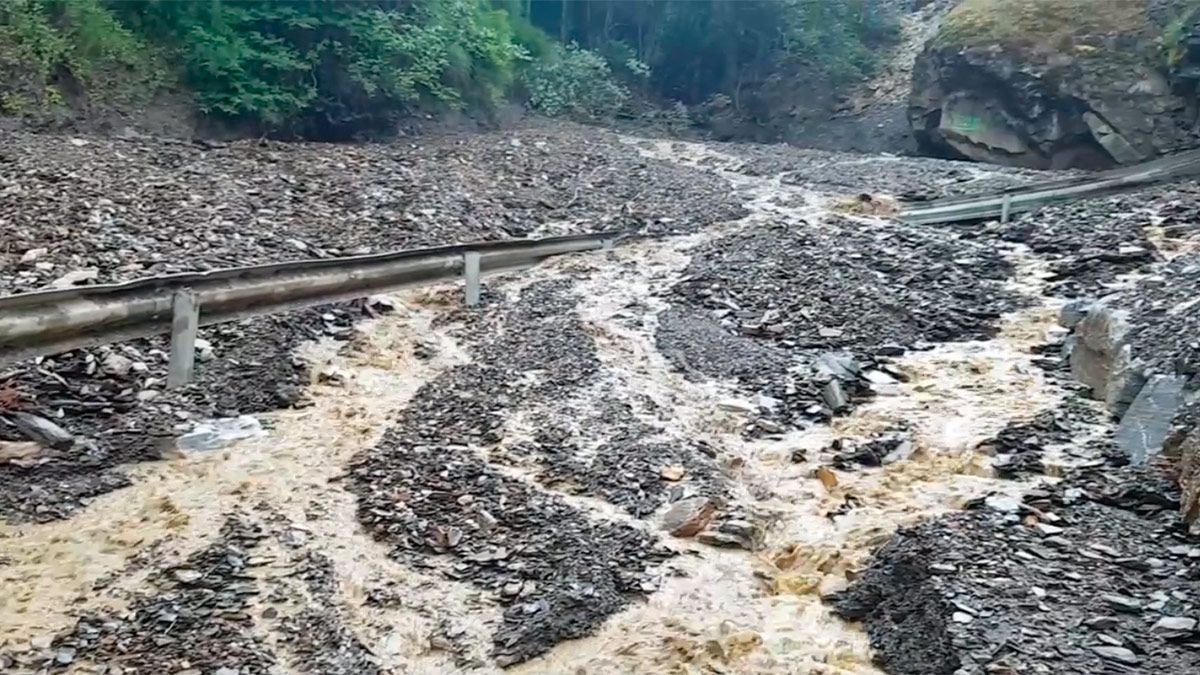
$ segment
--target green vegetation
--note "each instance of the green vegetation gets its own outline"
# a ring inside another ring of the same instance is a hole
[[[279,133],[338,139],[366,129],[387,127],[396,117],[418,110],[465,109],[485,114],[509,98],[520,97],[543,114],[602,120],[624,110],[632,100],[652,101],[677,114],[679,101],[690,105],[725,95],[737,106],[743,97],[792,72],[839,81],[861,76],[871,67],[873,49],[895,33],[895,21],[865,0],[0,0],[0,112],[16,114],[76,104],[81,91],[88,102],[145,103],[157,93],[177,88],[189,92],[205,115]]]
[[[1193,27],[1200,19],[1200,0],[1182,0],[1182,3],[1172,20],[1168,22],[1161,38],[1161,47],[1163,56],[1169,68],[1175,69],[1187,58],[1189,50],[1186,38]]]
[[[166,73],[150,48],[119,22],[95,0],[4,0],[0,5],[0,84],[4,89],[0,99],[0,112],[20,113],[32,110],[49,110],[66,104],[65,97],[88,95],[76,103],[85,107],[113,104],[135,105],[163,84]]]
[[[947,16],[938,36],[938,42],[944,45],[967,46],[983,46],[997,44],[1033,45],[1069,48],[1074,38],[1091,35],[1139,33],[1148,27],[1146,0],[1103,0],[1101,10],[1097,0],[964,0]]]

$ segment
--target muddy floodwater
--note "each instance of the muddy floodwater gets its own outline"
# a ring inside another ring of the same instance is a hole
[[[546,426],[572,426],[567,416],[618,400],[638,400],[630,415],[667,442],[682,439],[714,449],[730,508],[749,515],[763,533],[754,550],[718,547],[665,534],[658,525],[667,502],[641,515],[585,490],[558,490],[562,503],[589,519],[641,530],[672,554],[648,568],[649,590],[606,618],[585,637],[563,640],[542,654],[502,670],[493,658],[492,636],[506,608],[492,593],[447,573],[436,557],[420,565],[362,527],[358,495],[347,487],[348,464],[377,446],[421,388],[479,358],[465,340],[458,287],[427,288],[396,294],[396,312],[360,323],[352,341],[309,343],[297,353],[318,373],[337,373],[309,386],[310,406],[258,416],[267,433],[215,451],[186,453],[131,468],[131,486],[99,496],[68,519],[42,524],[0,524],[0,648],[16,673],[23,658],[45,652],[56,670],[70,672],[147,672],[109,652],[61,651],[60,641],[84,617],[130,618],[146,599],[169,591],[162,583],[162,570],[191,570],[188,557],[217,542],[232,513],[270,533],[253,550],[239,579],[257,590],[241,607],[247,639],[275,655],[273,664],[223,672],[357,672],[345,663],[370,663],[374,673],[875,673],[868,638],[860,626],[837,619],[821,598],[842,588],[899,527],[955,510],[984,495],[1021,493],[1023,481],[999,479],[977,445],[1006,426],[1058,404],[1066,392],[1034,364],[1034,349],[1055,335],[1059,301],[1042,297],[1045,263],[1018,245],[1000,245],[1014,270],[1006,288],[1028,300],[1002,317],[991,339],[942,343],[893,358],[900,377],[879,383],[874,396],[843,416],[776,434],[745,434],[746,414],[725,402],[749,397],[735,382],[686,376],[673,366],[657,345],[658,322],[698,246],[735,232],[776,224],[818,228],[838,199],[773,176],[739,173],[739,160],[698,145],[627,140],[646,156],[715,172],[728,180],[749,211],[746,217],[692,234],[628,242],[608,252],[554,259],[536,268],[486,279],[486,303],[516,303],[538,283],[566,279],[577,302],[570,311],[593,344],[597,370],[567,401],[533,401],[503,422],[503,448],[537,436]],[[838,469],[828,449],[836,439],[867,441],[896,428],[906,429],[914,447],[905,458],[884,466]],[[541,478],[540,465],[501,461],[494,449],[468,444],[457,448],[535,491],[556,491]],[[330,631],[306,637],[297,628],[316,604]],[[305,575],[317,559],[327,561],[318,593]],[[883,221],[859,212],[848,217],[868,229]],[[306,640],[337,640],[337,645],[309,645]]]

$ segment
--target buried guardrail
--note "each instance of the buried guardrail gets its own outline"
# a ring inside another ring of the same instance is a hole
[[[1005,223],[1015,214],[1029,211],[1051,204],[1084,198],[1101,197],[1200,174],[1200,150],[1192,150],[1167,157],[1086,177],[1066,179],[1010,188],[989,195],[956,197],[933,200],[918,206],[911,204],[901,209],[897,217],[902,221],[913,224],[935,224],[998,218]]]
[[[170,332],[171,338],[168,386],[178,387],[192,378],[197,328],[201,326],[368,296],[385,291],[464,277],[466,304],[475,306],[480,298],[480,274],[528,267],[552,256],[612,247],[621,232],[602,232],[549,238],[470,243],[361,256],[276,263],[161,276],[120,283],[24,293],[0,297],[0,365],[28,358]]]

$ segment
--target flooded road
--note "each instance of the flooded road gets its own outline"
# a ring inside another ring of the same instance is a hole
[[[732,489],[730,503],[762,522],[765,536],[759,550],[721,549],[660,533],[657,513],[637,519],[599,499],[568,494],[562,497],[597,520],[616,520],[653,533],[679,554],[660,569],[657,591],[609,619],[593,636],[567,642],[507,673],[876,673],[865,633],[831,614],[820,597],[844,586],[896,529],[991,493],[1018,493],[1022,483],[994,478],[989,459],[974,447],[1006,425],[1055,405],[1065,394],[1032,363],[1033,349],[1056,331],[1057,304],[1039,296],[1045,266],[1019,247],[1006,252],[1016,267],[1012,286],[1033,298],[1032,305],[1005,316],[994,340],[944,344],[895,359],[908,380],[883,383],[876,397],[847,416],[774,438],[747,438],[741,414],[720,403],[739,396],[735,382],[690,380],[671,366],[656,345],[657,319],[698,244],[769,221],[819,228],[831,198],[771,178],[738,174],[739,160],[693,143],[639,143],[648,156],[710,169],[728,179],[750,210],[747,218],[690,235],[631,243],[610,252],[554,260],[536,269],[488,279],[488,288],[511,300],[532,282],[563,277],[575,279],[578,318],[594,341],[601,371],[597,382],[558,410],[585,409],[603,395],[646,400],[634,409],[668,438],[701,441],[716,449]],[[471,361],[449,310],[459,302],[458,289],[448,286],[397,295],[398,312],[358,325],[359,335],[347,345],[311,344],[300,354],[316,371],[337,371],[337,383],[312,383],[310,407],[262,416],[268,435],[213,452],[193,454],[134,468],[133,486],[99,497],[72,519],[41,525],[0,525],[0,586],[17,591],[0,597],[0,650],[21,654],[43,650],[81,614],[126,612],[131,596],[151,592],[150,571],[172,566],[213,541],[229,513],[240,512],[278,525],[301,549],[329,557],[335,583],[332,612],[386,673],[501,672],[488,660],[491,633],[502,607],[472,587],[398,561],[361,529],[355,496],[340,483],[350,458],[374,445],[416,391],[448,369]],[[266,598],[277,589],[270,614],[259,598],[252,611],[256,633],[282,655],[277,672],[314,672],[276,636],[279,622],[313,600],[292,588],[294,572],[286,547],[270,543],[252,574]],[[845,471],[832,468],[828,447],[835,439],[867,440],[900,425],[910,430],[916,448],[908,458],[884,467]],[[509,442],[532,434],[544,420],[518,416],[505,421]],[[457,626],[454,651],[430,636],[447,621]],[[383,586],[405,602],[383,604],[367,600]],[[543,490],[533,477],[506,465],[500,469]],[[72,672],[96,672],[82,659],[70,665]],[[865,229],[874,220],[856,216]]]

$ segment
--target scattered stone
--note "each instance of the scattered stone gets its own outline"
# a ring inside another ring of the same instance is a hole
[[[824,600],[830,599],[845,591],[849,586],[849,582],[844,576],[837,574],[825,574],[818,584],[817,591],[818,596]]]
[[[849,405],[849,400],[839,380],[833,378],[823,386],[821,391],[822,397],[826,405],[834,412],[839,412],[845,409]]]
[[[61,427],[47,419],[33,414],[20,411],[0,412],[0,417],[5,417],[23,434],[28,438],[42,445],[58,450],[68,450],[74,445],[74,437]]]
[[[985,498],[985,505],[994,510],[1005,513],[1016,513],[1020,511],[1022,504],[1020,499],[1011,496],[1000,494],[992,494]]]
[[[1143,659],[1127,648],[1114,646],[1101,646],[1091,648],[1094,652],[1103,658],[1108,660],[1115,661],[1128,665],[1138,665]]]
[[[724,399],[718,403],[718,408],[724,411],[731,412],[743,415],[751,415],[756,413],[758,409],[755,405],[747,401],[736,399]]]
[[[1132,613],[1136,614],[1141,612],[1144,604],[1136,599],[1117,594],[1102,594],[1101,599],[1105,601],[1108,605],[1119,612]]]
[[[99,276],[99,271],[96,269],[83,269],[70,272],[56,279],[50,284],[52,288],[64,289],[80,285],[96,280]]]
[[[19,260],[19,264],[26,266],[31,265],[37,261],[48,252],[48,248],[34,248],[26,251]]]
[[[661,528],[669,532],[672,536],[685,538],[694,536],[705,528],[715,515],[716,507],[707,497],[700,496],[684,499],[673,503],[663,516]]]
[[[20,466],[29,466],[36,462],[39,456],[43,454],[46,447],[36,442],[22,442],[0,441],[0,464],[11,463]]]
[[[686,474],[686,470],[683,466],[675,465],[663,467],[660,471],[660,476],[665,480],[674,482],[682,480]]]
[[[134,364],[133,360],[115,352],[111,352],[105,357],[102,366],[105,373],[120,378],[126,378],[131,372]]]
[[[816,476],[827,491],[831,491],[838,486],[839,481],[838,480],[835,472],[826,467],[818,467],[816,470]]]
[[[1164,616],[1155,623],[1152,628],[1153,631],[1162,635],[1167,639],[1177,639],[1189,637],[1196,633],[1197,623],[1197,619],[1186,617],[1178,617]]]
[[[1041,522],[1039,522],[1034,526],[1042,535],[1047,537],[1061,534],[1064,530],[1064,528]]]

